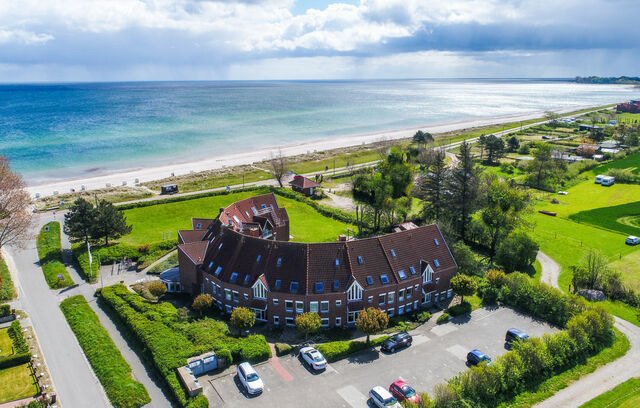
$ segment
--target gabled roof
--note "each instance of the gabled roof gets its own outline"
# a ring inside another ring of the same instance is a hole
[[[291,185],[303,189],[320,187],[320,184],[319,184],[312,180],[306,177],[300,175],[296,175],[289,183]]]
[[[178,245],[178,248],[184,252],[191,260],[195,265],[201,264],[207,251],[207,249],[209,242],[207,241],[200,241],[196,242],[188,243]]]
[[[206,229],[197,229],[195,230],[179,230],[178,233],[182,243],[188,243],[192,242],[201,241],[206,233]]]
[[[192,218],[192,227],[194,230],[197,229],[201,229],[206,230],[214,221],[214,219],[204,218]],[[200,227],[198,227],[198,224],[200,224]]]

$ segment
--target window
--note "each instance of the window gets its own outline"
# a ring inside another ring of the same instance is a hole
[[[266,204],[261,204],[261,208],[264,209],[268,208],[267,207]]]
[[[292,293],[296,293],[298,292],[299,282],[297,281],[291,281],[290,284],[290,292]]]
[[[249,295],[247,293],[243,293],[244,298],[245,300],[249,300]]]
[[[340,307],[341,305],[341,300],[336,300],[335,303],[336,307]]]
[[[296,313],[300,313],[298,314],[304,313],[304,302],[302,301],[296,301]]]
[[[321,301],[321,313],[328,313],[329,311],[329,301]]]
[[[294,327],[294,318],[292,317],[287,317],[285,318],[286,326],[292,327],[293,325]]]
[[[197,223],[196,225],[196,229],[200,229],[202,225],[201,223]]]
[[[281,280],[279,279],[278,278],[275,282],[275,287],[276,289],[280,289],[281,287]]]
[[[408,303],[405,308],[405,310],[407,313],[411,312],[412,308],[412,304],[410,303]]]
[[[312,301],[314,302],[310,302],[310,305],[309,312],[314,313],[318,313],[318,302],[316,301]]]
[[[439,284],[440,278],[438,278],[440,277],[436,278],[436,282],[435,282],[437,286]]]
[[[329,318],[323,318],[322,317],[321,322],[322,327],[328,327],[329,325]]]
[[[391,256],[395,259],[396,258],[396,254],[394,250],[392,248],[390,251]]]
[[[239,292],[235,291],[232,292],[233,297],[233,301],[235,302],[239,302]]]
[[[362,265],[364,264],[364,260],[362,256],[358,256],[357,259],[359,264]]]
[[[233,272],[230,277],[230,282],[234,283],[234,281],[235,283],[238,277],[238,273],[237,272]]]
[[[393,317],[394,313],[394,309],[392,308],[390,309],[388,309],[387,312],[387,316],[389,317]]]
[[[279,325],[279,316],[273,316],[273,324],[275,325]]]
[[[436,268],[440,267],[439,261],[436,259],[434,259],[434,264],[436,267]]]
[[[373,278],[371,276],[367,276],[366,281],[367,279],[367,283],[368,285],[372,285],[373,283]]]
[[[405,280],[407,277],[407,276],[404,270],[400,270],[399,269],[398,274],[401,280]]]
[[[368,303],[372,303],[373,301],[373,296],[369,296],[368,299]]]
[[[253,287],[253,297],[255,298],[266,299],[267,295],[267,291],[261,280],[258,280],[254,286]]]
[[[379,305],[384,305],[386,302],[386,294],[382,293],[384,294],[379,294]]]
[[[221,242],[218,247],[218,251],[219,250],[223,247],[223,242]]]
[[[340,266],[340,262],[339,258],[336,258],[335,261],[335,265],[336,267]]]
[[[232,300],[232,296],[231,291],[230,289],[225,289],[225,299],[229,301],[231,301]]]
[[[347,297],[348,301],[361,300],[362,298],[362,287],[356,282],[354,282],[347,291]]]
[[[389,292],[388,295],[388,303],[390,304],[394,302],[395,298],[395,292]]]
[[[220,266],[218,266],[215,271],[215,275],[218,276],[219,276],[222,270],[222,267]]]
[[[339,290],[340,285],[339,280],[334,280],[333,283],[333,290],[335,291]]]
[[[249,283],[250,279],[250,274],[246,274],[246,275],[244,279],[244,283],[245,285]]]
[[[258,213],[257,209],[254,207],[251,208],[253,213],[255,214],[253,215],[257,215]]]
[[[383,284],[387,284],[389,283],[389,279],[387,275],[388,274],[382,274],[380,275],[380,279],[382,283]]]
[[[422,299],[422,303],[425,304],[430,303],[431,301],[431,293],[424,293]]]
[[[324,291],[324,283],[322,282],[316,282],[315,285],[315,293],[323,293]]]
[[[211,261],[208,266],[208,268],[210,271],[213,267],[214,262],[212,261]]]
[[[259,254],[256,259],[256,263],[259,263],[261,259],[261,254]]]
[[[291,300],[285,300],[285,308],[287,312],[292,312],[293,310],[293,301]]]
[[[277,265],[279,268],[282,264],[282,258],[280,257],[278,258],[277,259]]]
[[[272,301],[274,306],[278,306],[279,302],[279,299],[275,298]]]
[[[398,309],[398,314],[400,315],[404,314],[404,306],[399,306]]]
[[[405,290],[404,289],[400,289],[398,292],[398,301],[403,301],[404,299]]]
[[[413,289],[412,287],[408,287],[406,290],[406,298],[409,299],[412,297],[412,289]]]
[[[410,269],[411,275],[415,275],[416,273],[416,271],[414,267],[413,266],[409,266],[411,267],[408,269]]]
[[[359,313],[359,311],[355,311],[353,312],[348,312],[347,321],[348,324],[352,324],[356,322],[357,317]]]
[[[451,289],[450,288],[447,292],[447,297],[450,298],[453,296],[453,290]]]
[[[426,266],[425,267],[423,271],[423,283],[429,283],[432,281],[433,277],[433,270],[430,265],[429,265],[425,263]]]
[[[335,320],[335,326],[339,326],[337,327],[341,326],[341,317],[337,317]]]
[[[437,238],[434,238],[434,242],[436,246],[439,246],[439,242]]]

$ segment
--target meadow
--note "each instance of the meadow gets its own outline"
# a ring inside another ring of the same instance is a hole
[[[580,408],[598,408],[602,407],[615,408],[632,408],[640,406],[640,378],[632,378],[603,394],[580,406]]]

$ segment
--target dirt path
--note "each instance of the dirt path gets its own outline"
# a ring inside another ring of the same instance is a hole
[[[628,337],[631,346],[629,351],[622,357],[598,369],[594,372],[583,377],[544,401],[535,406],[539,408],[577,407],[633,377],[640,376],[640,336],[640,328],[625,320],[615,317],[615,327]],[[554,287],[558,287],[557,281],[560,267],[555,261],[540,251],[537,255],[542,267],[541,281]]]

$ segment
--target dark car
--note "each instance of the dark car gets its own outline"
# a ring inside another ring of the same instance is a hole
[[[513,328],[512,328],[507,331],[505,338],[505,341],[509,346],[512,342],[517,341],[524,340],[529,338],[529,335],[525,333],[520,330]]]
[[[476,365],[483,362],[487,362],[489,365],[491,362],[491,358],[479,350],[475,349],[473,350],[467,354],[467,363],[470,365]]]
[[[401,332],[392,336],[386,340],[382,344],[381,349],[385,351],[394,352],[396,349],[411,346],[412,338],[410,334],[406,332]]]

